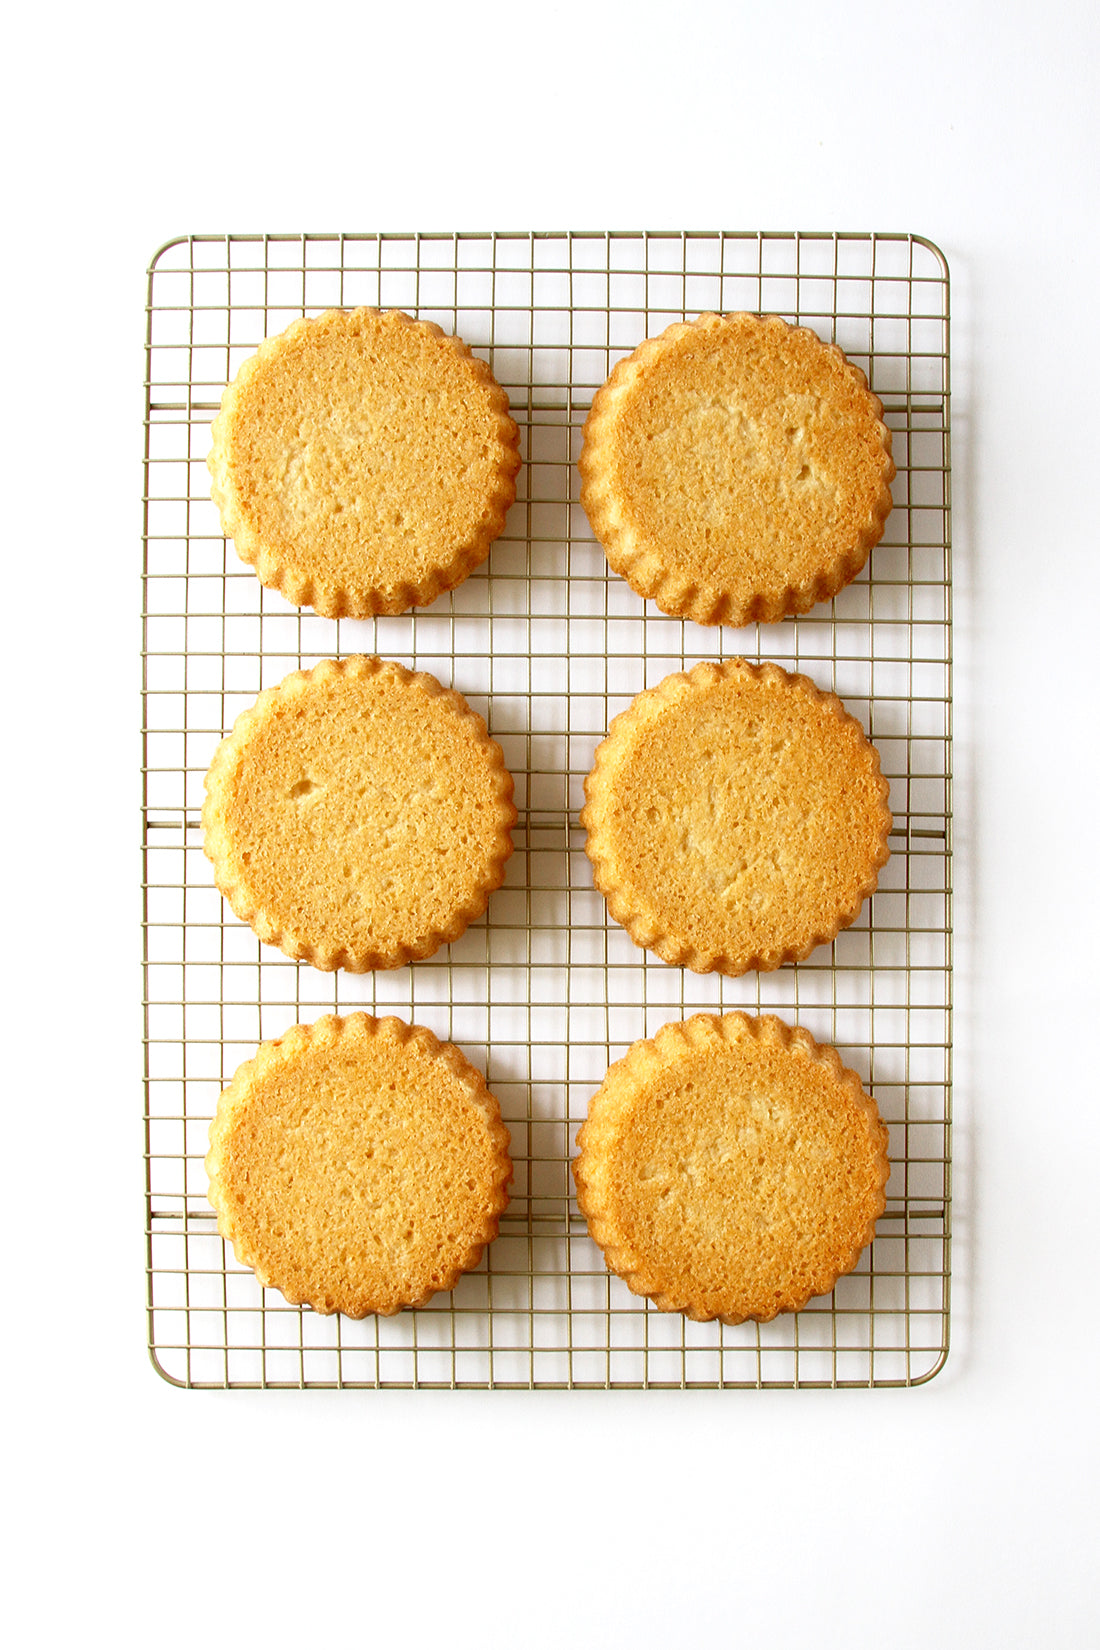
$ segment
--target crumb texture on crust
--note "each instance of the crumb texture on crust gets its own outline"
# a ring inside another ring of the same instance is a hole
[[[859,368],[809,329],[791,326],[779,317],[736,313],[675,324],[619,362],[592,402],[579,463],[582,505],[614,571],[668,613],[704,624],[772,622],[831,598],[859,572],[881,535],[892,504],[890,485],[896,473],[882,407]]]
[[[829,1291],[855,1266],[883,1211],[889,1170],[887,1132],[857,1076],[842,1065],[837,1052],[771,1015],[755,1019],[733,1012],[723,1017],[703,1015],[663,1027],[653,1040],[638,1042],[610,1069],[579,1132],[574,1171],[580,1206],[610,1269],[660,1308],[701,1320],[767,1321]]]
[[[275,1287],[292,1303],[358,1318],[421,1305],[475,1266],[497,1232],[512,1172],[507,1129],[481,1075],[455,1046],[441,1043],[425,1028],[359,1013],[295,1027],[278,1041],[263,1044],[222,1093],[211,1127],[206,1169],[219,1232],[264,1286]]]
[[[353,657],[293,673],[242,714],[214,756],[206,781],[202,839],[219,887],[237,916],[251,925],[261,940],[321,969],[380,970],[429,956],[483,913],[512,853],[513,783],[499,747],[459,693],[444,689],[433,677],[378,658]]]
[[[400,613],[457,586],[483,560],[503,527],[520,465],[518,429],[509,415],[507,397],[488,368],[461,340],[397,311],[331,310],[264,341],[226,390],[214,424],[208,467],[224,531],[264,585],[329,617]]]
[[[595,880],[613,916],[639,945],[680,966],[735,975],[800,960],[854,921],[889,855],[888,787],[873,745],[836,696],[775,665],[733,659],[674,674],[639,695],[613,722],[585,782],[586,803],[580,817]]]

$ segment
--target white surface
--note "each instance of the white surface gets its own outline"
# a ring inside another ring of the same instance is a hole
[[[6,1367],[15,1642],[76,1643],[103,1625],[116,1645],[229,1638],[273,1646],[322,1635],[387,1643],[703,1643],[1083,1646],[1097,1637],[1095,1178],[1097,1150],[1095,817],[1094,459],[1097,25],[1092,7],[957,4],[915,8],[707,5],[421,6],[403,22],[346,8],[63,9],[42,23],[18,22],[6,146],[20,157],[6,220],[9,645],[8,830],[9,1038],[6,1214],[11,1268]],[[953,274],[957,839],[955,1348],[942,1376],[915,1392],[653,1395],[203,1394],[170,1390],[143,1354],[139,917],[139,583],[144,265],[177,232],[247,228],[666,227],[913,229],[944,247]]]

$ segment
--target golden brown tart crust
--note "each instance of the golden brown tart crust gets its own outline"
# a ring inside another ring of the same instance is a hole
[[[397,311],[331,310],[264,341],[226,389],[213,428],[208,468],[224,531],[264,585],[328,617],[395,614],[429,602],[460,583],[485,558],[504,525],[520,464],[518,430],[509,414],[507,397],[486,364],[437,326]]]
[[[663,1027],[654,1039],[637,1043],[610,1069],[579,1132],[574,1172],[579,1204],[611,1270],[661,1309],[732,1324],[801,1309],[812,1296],[828,1293],[856,1264],[883,1210],[889,1169],[886,1130],[857,1076],[842,1065],[837,1052],[771,1015],[756,1019],[735,1012],[722,1017],[703,1015]]]
[[[511,1175],[508,1132],[481,1075],[459,1050],[424,1028],[358,1013],[343,1019],[330,1015],[262,1045],[222,1093],[212,1124],[206,1166],[219,1232],[264,1286],[276,1287],[290,1302],[357,1318],[422,1305],[436,1292],[453,1288],[461,1274],[473,1268],[497,1233]]]
[[[738,313],[675,324],[618,363],[592,403],[579,462],[582,504],[613,569],[667,613],[705,624],[771,622],[832,597],[858,573],[884,530],[895,470],[881,403],[868,388],[864,374],[835,346],[777,317]]]
[[[372,657],[353,657],[292,674],[243,712],[215,755],[207,776],[203,817],[204,847],[219,886],[237,916],[251,925],[261,940],[320,969],[391,969],[428,956],[459,937],[503,880],[516,815],[512,779],[483,721],[457,692],[445,689],[431,675]]]
[[[638,696],[613,722],[585,782],[586,804],[580,816],[596,885],[604,893],[610,913],[638,944],[676,965],[734,975],[801,960],[853,922],[889,855],[888,789],[875,749],[836,696],[774,664],[734,659],[671,675]]]

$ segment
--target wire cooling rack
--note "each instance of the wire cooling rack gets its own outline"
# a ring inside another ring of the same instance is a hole
[[[151,1357],[167,1380],[191,1387],[841,1387],[919,1384],[938,1372],[948,1349],[951,1053],[949,408],[948,269],[940,252],[914,235],[719,233],[189,235],[161,248],[148,271],[143,742],[148,1320]],[[666,617],[610,572],[579,505],[576,464],[587,407],[617,359],[669,324],[707,310],[776,312],[838,343],[865,371],[886,409],[898,471],[893,514],[866,570],[831,603],[777,625],[710,630]],[[380,975],[321,974],[261,945],[221,901],[201,849],[202,780],[219,739],[259,690],[322,658],[360,652],[397,659],[458,688],[485,717],[514,775],[519,820],[507,879],[482,920],[436,958]],[[890,1130],[892,1169],[886,1212],[857,1270],[799,1314],[730,1329],[657,1312],[608,1274],[574,1202],[568,1165],[577,1127],[609,1064],[668,1020],[735,1007],[781,1014],[835,1045],[875,1096]],[[636,949],[594,891],[577,819],[585,774],[611,719],[641,689],[704,658],[772,658],[837,692],[872,735],[891,786],[892,858],[855,926],[799,966],[736,979],[688,974]],[[224,540],[208,488],[209,427],[226,383],[261,340],[304,314],[363,304],[404,309],[463,336],[507,390],[524,445],[517,501],[487,563],[454,592],[414,615],[328,621],[265,590]],[[234,1261],[206,1200],[207,1128],[220,1090],[260,1041],[326,1012],[363,1009],[424,1023],[480,1064],[511,1128],[516,1182],[500,1234],[475,1272],[421,1310],[355,1322],[290,1306]]]

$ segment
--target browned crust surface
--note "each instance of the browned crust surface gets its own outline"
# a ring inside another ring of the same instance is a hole
[[[732,1324],[801,1309],[811,1297],[827,1293],[855,1266],[883,1210],[889,1173],[887,1132],[856,1074],[844,1067],[834,1049],[817,1044],[808,1032],[770,1016],[755,1019],[734,1012],[721,1018],[705,1014],[663,1028],[653,1040],[637,1042],[609,1071],[580,1130],[574,1170],[579,1204],[611,1270],[661,1309]]]
[[[453,1288],[460,1275],[477,1265],[485,1247],[496,1236],[512,1173],[508,1132],[481,1075],[454,1045],[441,1043],[425,1028],[359,1013],[294,1027],[281,1039],[263,1044],[222,1093],[212,1124],[206,1166],[219,1232],[263,1285],[278,1288],[289,1302],[358,1318],[424,1304],[435,1292]]]
[[[777,317],[737,313],[675,324],[619,362],[591,404],[580,462],[582,504],[614,570],[666,612],[704,624],[773,622],[832,597],[858,573],[881,536],[891,505],[890,483],[895,475],[890,432],[863,373],[835,346]]]
[[[518,429],[509,414],[507,397],[486,365],[459,339],[399,312],[329,310],[264,341],[226,390],[213,426],[209,470],[224,531],[264,585],[329,617],[400,613],[457,586],[485,558],[515,497],[515,478],[520,466]]]
[[[203,819],[204,847],[219,887],[237,916],[251,925],[261,940],[320,969],[368,970],[398,967],[457,939],[502,882],[516,816],[512,782],[499,747],[459,693],[444,689],[433,677],[378,658],[353,657],[292,674],[243,712],[215,755],[207,776]]]
[[[734,659],[671,675],[642,693],[613,722],[585,782],[586,804],[580,816],[595,880],[615,918],[638,944],[679,966],[734,975],[801,960],[853,922],[889,855],[888,787],[873,745],[836,696],[777,666]]]

